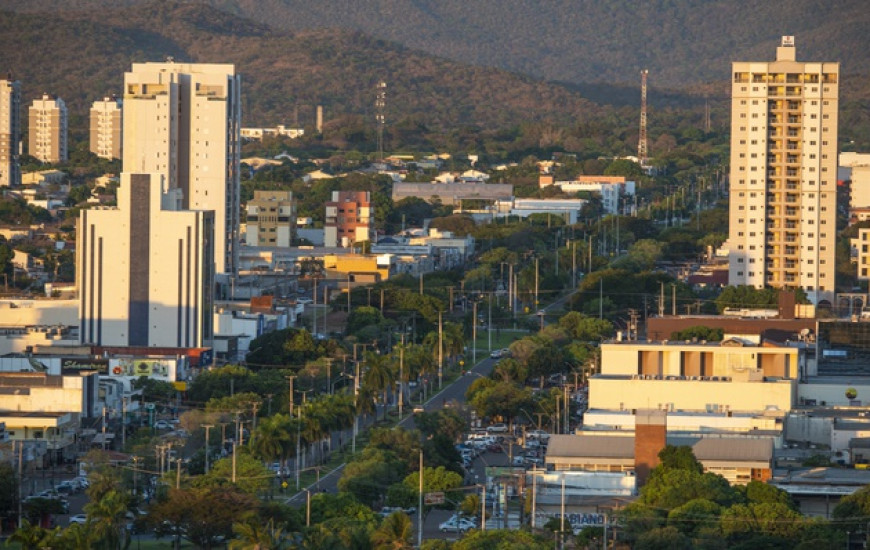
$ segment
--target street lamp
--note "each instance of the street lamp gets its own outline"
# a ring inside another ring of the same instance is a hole
[[[540,323],[540,331],[544,331],[544,321],[545,313],[542,309],[537,312],[537,316],[539,317]]]

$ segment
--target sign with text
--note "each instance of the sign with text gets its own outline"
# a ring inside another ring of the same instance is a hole
[[[444,492],[432,492],[424,494],[424,505],[439,505],[445,503],[445,496]]]
[[[76,358],[61,358],[61,374],[66,375],[74,375],[82,372],[95,371],[102,375],[108,374],[109,359],[95,359],[78,357]]]

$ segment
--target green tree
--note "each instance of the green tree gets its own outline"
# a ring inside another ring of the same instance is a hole
[[[200,548],[209,549],[232,537],[234,522],[245,522],[257,503],[253,497],[231,487],[202,487],[184,490],[170,489],[167,498],[150,506],[147,518],[148,523],[160,532],[170,532],[176,536],[185,538]]]
[[[292,541],[288,535],[284,533],[282,528],[276,526],[273,520],[269,520],[265,525],[256,519],[245,522],[234,523],[232,529],[238,538],[230,541],[229,546],[230,550],[283,550],[291,548]]]
[[[559,319],[558,324],[573,340],[598,342],[607,337],[613,335],[613,324],[609,321],[583,315],[579,312],[573,311],[567,313]]]
[[[638,550],[692,550],[693,546],[690,539],[675,528],[671,526],[665,526],[667,527],[657,528],[640,535],[633,547]]]
[[[372,352],[367,352],[365,356],[365,361],[368,369],[364,377],[363,383],[368,386],[373,390],[382,392],[383,398],[384,418],[386,418],[388,399],[389,393],[395,381],[395,374],[391,368],[390,359],[388,356],[376,354]]]
[[[453,550],[547,550],[553,547],[553,542],[551,537],[546,538],[523,530],[495,529],[487,529],[486,531],[478,530],[472,530],[451,546]]]
[[[22,520],[21,527],[17,528],[7,540],[7,544],[11,545],[13,543],[18,544],[22,550],[40,550],[46,547],[46,545],[52,538],[52,533],[38,525],[31,524],[27,519]]]
[[[414,547],[411,541],[414,530],[409,517],[402,513],[394,513],[387,517],[377,529],[372,533],[371,542],[373,550],[409,550]]]
[[[115,490],[110,490],[97,501],[92,501],[85,505],[84,509],[88,516],[88,526],[99,546],[108,550],[113,550],[119,547],[125,536],[130,536],[124,529],[126,521],[125,517],[129,503],[129,499],[127,495]]]
[[[267,489],[270,481],[274,477],[274,473],[267,469],[262,462],[255,458],[246,447],[237,447],[234,470],[232,457],[217,460],[210,468],[209,473],[193,479],[193,487],[204,490],[229,489],[233,487],[240,492],[253,496]],[[235,483],[233,483],[233,473],[235,469]]]

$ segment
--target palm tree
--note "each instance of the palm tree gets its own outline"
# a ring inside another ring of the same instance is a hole
[[[411,543],[413,531],[411,521],[409,517],[403,513],[393,513],[385,519],[379,528],[372,533],[371,542],[374,550],[409,550],[414,547]]]
[[[62,540],[61,547],[71,550],[89,550],[94,547],[95,540],[93,532],[88,526],[77,523],[72,523],[67,528],[62,530],[60,534]]]
[[[370,352],[367,352],[365,357],[368,368],[364,378],[364,385],[369,386],[372,391],[382,391],[384,403],[384,418],[386,418],[388,393],[395,381],[395,376],[390,364],[390,360],[388,356],[384,356]]]
[[[232,550],[281,550],[290,548],[290,541],[283,532],[283,529],[275,527],[274,520],[270,519],[266,525],[262,525],[254,521],[242,523],[235,523],[232,530],[240,537],[231,541],[228,547]]]
[[[290,416],[278,413],[270,417],[264,418],[258,425],[251,438],[250,445],[255,455],[266,461],[280,460],[284,467],[287,457],[293,452],[295,439]]]
[[[15,530],[6,543],[18,543],[22,550],[37,550],[46,546],[46,544],[52,537],[52,533],[38,525],[31,524],[28,520],[24,519],[21,526]]]
[[[88,515],[90,529],[96,540],[101,541],[100,547],[115,550],[121,543],[122,530],[127,510],[127,496],[115,490],[109,490],[99,501],[90,503],[85,506],[85,511]]]

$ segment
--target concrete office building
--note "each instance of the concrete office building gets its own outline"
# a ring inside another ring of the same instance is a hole
[[[331,201],[326,203],[324,230],[324,243],[326,247],[349,247],[355,243],[372,240],[373,220],[374,212],[371,203],[369,191],[333,191]]]
[[[240,149],[240,78],[231,64],[197,64],[169,62],[158,63],[135,63],[124,78],[123,165],[125,172],[161,174],[170,189],[179,188],[182,192],[182,210],[214,210],[214,243],[216,272],[234,274],[237,270],[240,216],[239,179]]]
[[[289,247],[294,239],[296,226],[296,205],[292,198],[292,193],[288,191],[265,191],[255,190],[253,199],[247,202],[246,207],[247,214],[246,225],[246,242],[248,246],[279,247]]]
[[[99,157],[109,159],[120,159],[122,152],[123,120],[122,102],[119,98],[112,96],[94,102],[90,110],[90,151]]]
[[[58,97],[47,94],[43,94],[41,98],[34,100],[29,109],[28,129],[29,133],[29,154],[43,162],[57,163],[68,160],[68,146],[67,142],[68,126],[68,112],[64,101]]]
[[[797,62],[793,37],[785,36],[777,50],[776,62],[734,62],[732,70],[732,106],[729,239],[725,246],[729,251],[729,284],[781,288],[803,288],[812,302],[833,301],[835,286],[835,256],[839,63]]]
[[[189,211],[182,208],[181,189],[164,189],[160,174],[122,174],[118,195],[118,208],[83,210],[79,220],[77,234],[76,261],[79,290],[79,322],[81,343],[101,346],[194,347],[211,347],[213,338],[214,260],[213,256],[214,214],[210,211]]]
[[[17,186],[21,184],[21,175],[19,157],[19,145],[21,129],[20,122],[20,82],[9,79],[0,79],[0,187]]]

